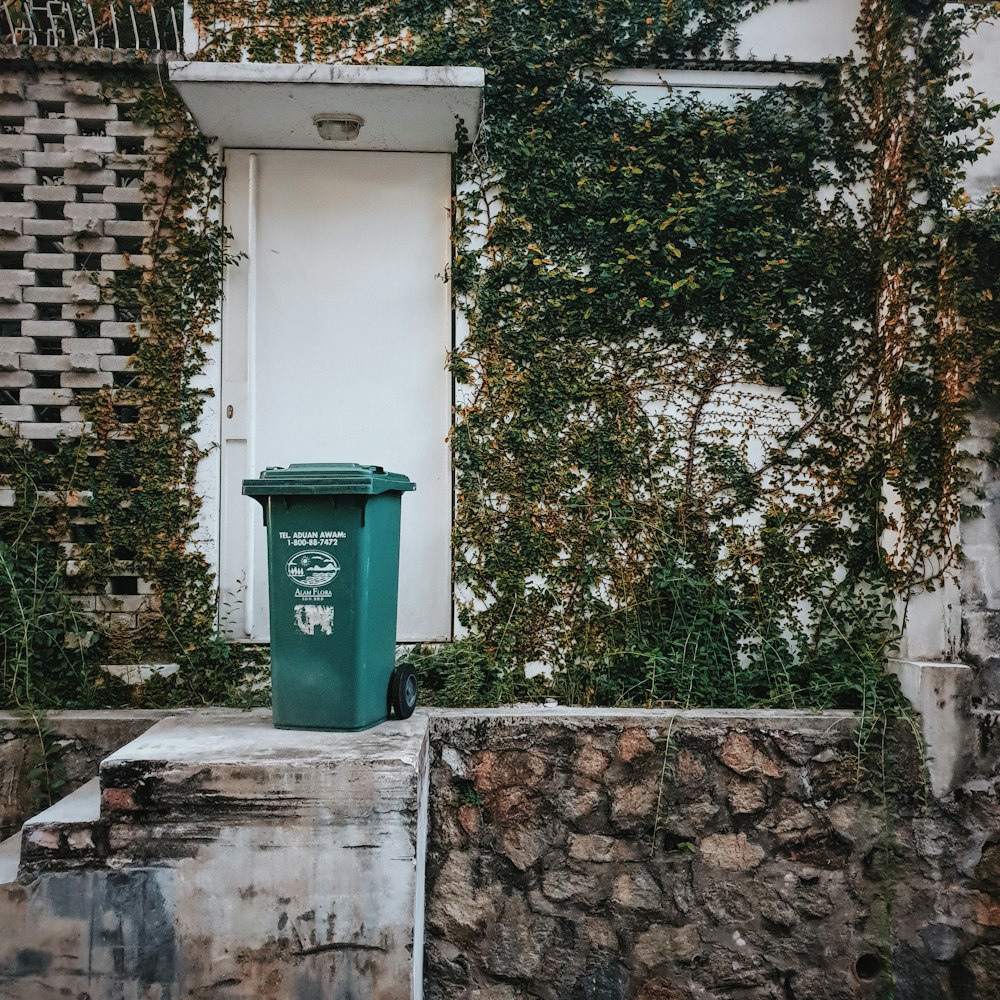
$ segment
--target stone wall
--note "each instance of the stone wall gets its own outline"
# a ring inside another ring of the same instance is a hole
[[[85,428],[82,397],[99,389],[127,390],[135,378],[128,365],[136,347],[138,312],[135,306],[105,302],[101,291],[115,272],[148,262],[141,252],[154,223],[145,215],[143,185],[163,182],[157,168],[158,141],[149,128],[129,118],[142,87],[124,84],[113,73],[119,64],[128,64],[133,81],[143,70],[135,53],[88,50],[34,49],[30,60],[23,49],[0,46],[0,421],[14,427],[18,436],[44,451],[60,437],[78,437]],[[81,606],[112,626],[134,627],[137,614],[157,599],[125,561],[102,593],[78,597]],[[77,546],[91,540],[92,523],[87,510],[87,494],[74,495],[63,545],[65,570],[72,576]],[[13,489],[0,489],[0,506],[14,503]],[[130,407],[117,411],[126,436]]]
[[[825,1000],[864,998],[987,1000],[1000,991],[1000,831],[993,780],[974,780],[938,804],[926,796],[913,735],[904,730],[892,744],[867,747],[868,790],[858,786],[859,736],[856,720],[848,713],[625,713],[564,711],[548,717],[487,711],[439,715],[434,719],[427,918],[427,995],[434,1000],[522,1000],[694,1000],[698,998]]]

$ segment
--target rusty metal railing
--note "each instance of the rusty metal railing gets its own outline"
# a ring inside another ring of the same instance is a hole
[[[180,0],[100,0],[3,0],[0,16],[0,44],[24,46],[80,47],[179,51],[183,49],[183,9]]]

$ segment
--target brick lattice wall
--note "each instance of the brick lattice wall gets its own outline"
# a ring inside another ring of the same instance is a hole
[[[164,182],[156,167],[160,141],[148,127],[129,120],[141,86],[108,85],[109,53],[97,53],[91,66],[9,61],[0,65],[0,418],[37,449],[51,449],[60,437],[78,437],[88,429],[81,408],[82,396],[99,390],[126,391],[135,377],[129,364],[141,331],[137,307],[106,301],[102,290],[114,273],[149,261],[142,248],[153,227],[142,188]],[[150,586],[124,564],[102,593],[79,596],[82,609],[97,613],[106,624],[128,628],[136,625],[136,617],[154,601]],[[64,547],[67,574],[74,574],[77,544],[90,540],[86,493],[74,497]],[[125,437],[131,411],[123,404],[118,414]],[[14,503],[13,490],[0,490],[0,506]],[[46,58],[57,60],[58,50],[48,50]]]

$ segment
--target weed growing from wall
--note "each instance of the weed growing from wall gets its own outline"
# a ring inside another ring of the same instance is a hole
[[[26,757],[31,804],[37,812],[48,807],[64,795],[62,790],[66,783],[66,770],[62,747],[59,742],[57,734],[43,714],[36,710],[24,711],[23,720],[32,730],[32,742]]]
[[[93,705],[97,680],[95,636],[92,620],[76,606],[66,586],[65,561],[61,558],[60,543],[68,534],[68,515],[87,495],[81,492],[86,481],[87,445],[83,440],[61,441],[54,450],[44,453],[17,439],[11,429],[0,428],[0,471],[13,493],[13,503],[0,509],[0,692],[4,707],[30,711],[36,706],[63,706],[86,707]]]

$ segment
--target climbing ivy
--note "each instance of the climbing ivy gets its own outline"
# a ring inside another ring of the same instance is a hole
[[[984,98],[961,91],[962,40],[989,12],[865,0],[859,20],[857,54],[821,67],[822,87],[785,87],[728,105],[674,95],[650,108],[615,94],[601,80],[602,67],[674,65],[730,52],[741,22],[763,3],[581,5],[569,2],[330,4],[202,3],[194,4],[205,58],[475,64],[487,68],[484,131],[457,165],[453,286],[469,330],[451,362],[460,391],[453,442],[458,486],[456,578],[466,597],[461,618],[470,635],[448,653],[418,652],[429,684],[460,703],[526,692],[522,666],[539,660],[557,671],[549,690],[580,703],[870,706],[884,684],[882,663],[900,628],[894,602],[917,587],[935,586],[956,566],[955,531],[967,479],[958,452],[969,409],[994,380],[997,313],[990,292],[997,261],[995,199],[974,206],[962,189],[963,170],[990,141],[980,128],[995,110]]]
[[[249,702],[261,652],[231,645],[218,633],[216,587],[205,558],[193,543],[201,503],[195,488],[196,467],[205,452],[194,442],[207,393],[198,384],[219,314],[222,272],[229,258],[218,210],[222,168],[175,92],[157,85],[139,68],[103,77],[107,96],[153,132],[144,191],[144,216],[152,222],[152,233],[128,269],[116,273],[101,289],[102,299],[135,324],[128,383],[80,396],[86,429],[79,438],[58,441],[51,451],[41,451],[7,433],[0,437],[0,464],[16,500],[0,520],[0,571],[6,578],[2,608],[3,698],[7,705],[23,707]],[[156,678],[133,690],[98,668],[105,663],[177,662],[181,669],[170,679]],[[106,624],[123,599],[107,586],[122,574],[136,574],[149,593],[137,614],[138,626]],[[82,527],[68,523],[73,513],[86,515]],[[97,604],[98,622],[86,614]]]
[[[133,77],[122,82],[139,99],[130,105],[131,120],[152,128],[159,149],[150,164],[159,168],[145,184],[145,214],[152,222],[152,234],[142,245],[147,261],[117,273],[104,292],[108,299],[136,316],[136,349],[130,365],[134,377],[128,389],[97,393],[86,410],[102,448],[91,472],[94,498],[91,512],[99,528],[98,540],[81,554],[81,563],[100,580],[112,574],[122,538],[128,540],[125,554],[136,571],[153,585],[158,600],[155,609],[141,616],[137,631],[122,637],[126,662],[149,657],[180,662],[175,681],[153,683],[146,695],[157,702],[248,700],[239,693],[262,659],[258,651],[228,644],[218,632],[216,583],[203,553],[193,542],[202,502],[196,491],[196,469],[205,452],[195,441],[209,391],[199,385],[221,306],[222,278],[226,264],[237,262],[227,249],[227,233],[221,220],[222,168],[208,137],[201,134],[176,91],[148,85],[137,89]],[[112,81],[108,97],[116,97]]]
[[[416,651],[426,681],[445,701],[471,703],[549,692],[575,703],[875,707],[891,692],[882,665],[899,632],[899,605],[915,588],[936,587],[957,564],[956,529],[967,482],[959,448],[970,408],[996,385],[998,311],[991,291],[1000,258],[998,197],[973,202],[962,186],[964,171],[990,142],[981,129],[996,107],[962,88],[962,41],[993,9],[863,0],[855,54],[814,68],[822,86],[789,86],[727,102],[670,94],[651,108],[611,90],[601,72],[619,66],[675,67],[731,54],[742,22],[766,2],[581,4],[568,0],[279,2],[194,0],[202,58],[483,65],[487,75],[483,130],[457,157],[452,288],[469,330],[450,361],[459,388],[453,444],[457,483],[456,568],[466,637],[443,652]],[[162,595],[164,614],[149,621],[141,642],[176,649],[178,636],[198,648],[213,618],[211,581],[188,542],[197,512],[192,436],[201,408],[192,380],[202,365],[225,255],[223,234],[213,215],[219,178],[204,141],[170,95],[152,89],[136,111],[166,138],[166,182],[148,193],[157,223],[150,267],[138,267],[107,290],[119,302],[134,301],[148,331],[136,355],[135,425],[121,435],[119,397],[95,396],[90,416],[106,448],[93,472],[95,513],[104,533],[83,560],[96,578],[111,571],[112,539],[137,526],[134,557]],[[533,663],[555,670],[548,684],[523,679]]]
[[[81,441],[61,442],[53,452],[40,452],[15,437],[11,428],[0,427],[0,488],[11,489],[13,502],[0,508],[0,694],[4,707],[33,712],[37,707],[62,706],[86,707],[92,704],[97,677],[93,626],[85,611],[76,607],[68,591],[58,544],[69,534],[68,515],[82,499],[78,484],[86,478],[87,446]]]

